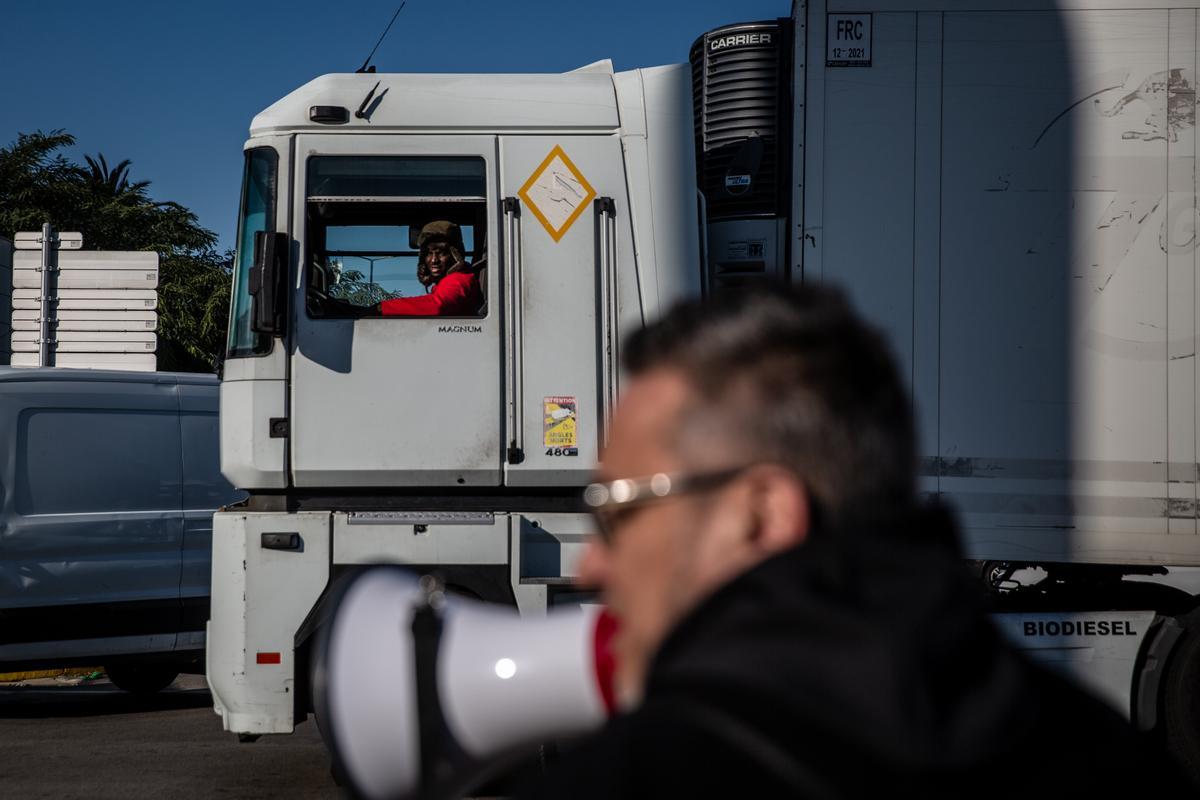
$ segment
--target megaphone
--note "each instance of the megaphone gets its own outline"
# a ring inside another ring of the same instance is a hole
[[[398,567],[375,567],[344,583],[317,644],[314,696],[319,726],[336,762],[359,795],[370,798],[458,797],[509,755],[539,743],[586,733],[599,727],[614,709],[613,668],[608,642],[616,628],[612,618],[596,606],[553,610],[541,619],[521,618],[515,610],[446,595],[435,580]]]

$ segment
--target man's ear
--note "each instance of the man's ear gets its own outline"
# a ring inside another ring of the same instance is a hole
[[[753,542],[762,554],[768,555],[783,551],[800,544],[806,540],[810,532],[812,521],[810,495],[806,485],[791,471],[775,465],[763,465],[752,469],[750,476],[757,524]]]

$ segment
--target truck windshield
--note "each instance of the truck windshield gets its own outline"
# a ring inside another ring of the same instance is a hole
[[[270,350],[270,337],[255,332],[250,328],[251,306],[248,278],[253,259],[255,233],[262,231],[274,231],[278,156],[273,148],[266,147],[247,150],[241,200],[237,251],[234,268],[227,349],[227,358],[241,357],[265,354]]]

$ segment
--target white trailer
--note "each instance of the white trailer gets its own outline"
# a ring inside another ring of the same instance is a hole
[[[839,283],[868,317],[884,328],[911,384],[920,435],[922,488],[958,510],[966,551],[995,597],[998,623],[1021,647],[1075,675],[1127,714],[1140,729],[1160,731],[1195,773],[1200,775],[1200,614],[1200,532],[1197,527],[1200,283],[1197,278],[1196,84],[1200,23],[1196,2],[953,2],[820,0],[794,3],[791,21],[791,176],[779,265],[789,279]],[[711,221],[713,278],[739,277],[719,242],[737,241],[737,219]]]

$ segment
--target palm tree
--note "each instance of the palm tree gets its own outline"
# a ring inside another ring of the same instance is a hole
[[[95,158],[87,155],[83,156],[89,168],[84,172],[90,190],[95,196],[137,205],[148,202],[146,191],[151,182],[147,181],[129,182],[129,170],[131,163],[130,159],[125,159],[110,169],[103,154],[98,153]]]

